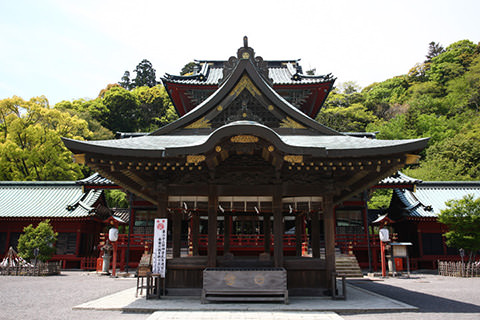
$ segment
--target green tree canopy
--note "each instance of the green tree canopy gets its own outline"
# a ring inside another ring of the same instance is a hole
[[[88,128],[87,122],[76,116],[49,107],[46,97],[32,98],[29,102],[14,96],[15,104],[20,112],[11,112],[6,116],[1,128],[2,132],[0,136],[0,180],[75,180],[82,177],[81,167],[77,164],[73,163],[70,151],[66,149],[62,142],[60,137],[67,137],[81,140],[91,137],[92,133]],[[0,105],[12,102],[1,100]]]
[[[136,73],[136,77],[133,81],[133,86],[135,87],[139,87],[144,86],[153,87],[157,85],[158,83],[156,80],[156,72],[151,63],[151,62],[146,59],[143,59],[136,67],[134,71],[132,72]]]
[[[46,220],[39,223],[37,227],[34,228],[31,224],[23,229],[24,233],[19,237],[18,244],[18,252],[21,257],[28,261],[32,261],[34,258],[34,251],[37,247],[39,250],[38,259],[44,262],[50,259],[55,251],[54,245],[57,240],[58,233],[54,232],[54,231],[48,220]]]
[[[194,69],[197,64],[194,62],[188,62],[181,70],[180,75],[188,75],[193,74]]]
[[[447,245],[451,247],[462,248],[471,254],[471,256],[480,250],[480,198],[476,199],[471,195],[468,195],[463,198],[458,200],[451,200],[446,202],[447,209],[441,211],[437,219],[442,223],[448,226],[449,231],[445,234]]]

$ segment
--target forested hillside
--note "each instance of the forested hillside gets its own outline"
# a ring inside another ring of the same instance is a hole
[[[405,169],[406,174],[422,180],[478,180],[480,175],[480,47],[467,39],[453,43],[445,48],[436,43],[431,42],[425,61],[414,66],[405,74],[377,83],[372,84],[362,90],[353,83],[344,83],[335,88],[328,98],[324,108],[317,118],[318,121],[340,131],[359,131],[378,132],[377,137],[381,139],[407,139],[425,137],[431,137],[429,147],[423,152],[420,165]]]
[[[425,61],[414,66],[407,73],[361,89],[352,82],[340,83],[331,93],[317,119],[321,123],[343,132],[354,131],[378,132],[377,137],[381,139],[406,139],[422,137],[431,137],[429,146],[422,155],[421,164],[404,170],[408,175],[425,180],[477,180],[480,176],[480,46],[463,39],[444,48],[436,43],[430,43]],[[176,119],[176,113],[163,86],[156,81],[155,70],[147,60],[143,60],[135,69],[136,77],[130,80],[130,72],[126,71],[119,84],[109,85],[101,91],[96,99],[63,101],[52,107],[44,96],[27,100],[16,97],[0,100],[0,180],[65,180],[78,179],[90,173],[88,169],[73,163],[71,155],[62,144],[60,137],[80,139],[111,139],[117,131],[128,132],[149,132]]]

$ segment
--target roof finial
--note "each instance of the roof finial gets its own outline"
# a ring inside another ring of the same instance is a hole
[[[244,48],[248,48],[248,37],[246,36],[244,36],[243,40],[244,44]]]

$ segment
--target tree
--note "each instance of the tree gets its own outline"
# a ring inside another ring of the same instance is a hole
[[[109,190],[105,190],[105,195],[107,203],[110,208],[128,208],[129,206],[128,200],[127,198],[127,194],[121,190],[116,189],[113,189]]]
[[[180,75],[189,75],[193,74],[195,66],[198,64],[194,62],[189,62],[183,67],[180,73]]]
[[[134,87],[139,87],[144,86],[153,87],[158,84],[157,83],[156,79],[155,70],[152,65],[151,62],[146,59],[144,59],[138,64],[133,72],[135,72],[136,76],[133,82]]]
[[[431,62],[432,58],[433,58],[439,55],[444,52],[445,52],[445,50],[441,44],[433,41],[429,43],[429,47],[428,52],[426,56],[427,60],[424,62]]]
[[[474,199],[472,195],[468,195],[458,200],[451,200],[446,202],[447,209],[442,210],[438,217],[438,221],[448,226],[449,231],[445,235],[447,245],[451,247],[462,248],[470,253],[470,263],[474,259],[474,255],[480,250],[480,198]]]
[[[39,223],[35,229],[31,224],[23,229],[24,233],[19,237],[18,244],[18,252],[20,256],[26,260],[32,260],[35,258],[34,251],[37,247],[39,249],[38,256],[39,260],[44,262],[50,259],[55,251],[54,244],[56,242],[58,234],[53,229],[48,220],[46,220]]]
[[[75,180],[82,177],[81,167],[72,161],[71,152],[67,150],[60,138],[64,137],[82,140],[92,134],[88,129],[87,122],[66,112],[48,107],[48,100],[44,97],[37,97],[27,101],[17,97],[15,104],[24,111],[20,113],[13,112],[6,116],[1,128],[3,132],[0,136],[0,180],[18,180],[22,181],[49,180]]]
[[[138,125],[138,113],[139,101],[136,95],[129,91],[121,87],[113,87],[105,93],[102,102],[107,111],[105,118],[102,119],[102,125],[113,131],[133,132],[137,131]]]
[[[170,100],[166,91],[162,85],[158,85],[150,88],[145,86],[135,88],[132,92],[138,99],[139,103],[137,111],[138,131],[143,131],[147,132],[152,131],[158,128],[161,116],[165,114],[166,109]]]
[[[120,82],[118,82],[119,85],[124,88],[128,90],[132,89],[133,84],[132,83],[130,79],[130,72],[126,70]]]

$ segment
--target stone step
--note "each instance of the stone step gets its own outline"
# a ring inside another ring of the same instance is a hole
[[[357,260],[355,256],[351,256],[342,254],[337,254],[336,257],[336,272],[340,275],[348,277],[363,277],[363,274],[360,268]]]

